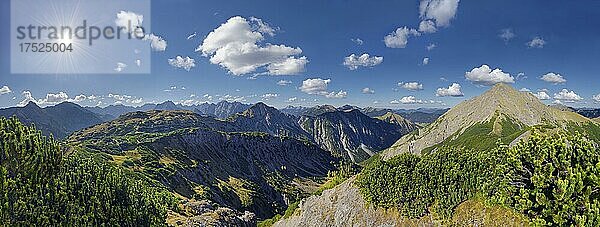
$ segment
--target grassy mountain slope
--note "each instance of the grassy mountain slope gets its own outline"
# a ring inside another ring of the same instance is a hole
[[[576,113],[568,111],[562,111],[558,109],[546,106],[530,93],[518,91],[506,84],[497,84],[482,95],[463,102],[455,106],[431,124],[408,135],[403,137],[383,153],[382,157],[387,159],[404,152],[419,153],[424,150],[447,140],[467,141],[467,138],[458,138],[467,132],[467,137],[470,133],[475,135],[483,133],[487,135],[499,134],[510,135],[503,139],[518,138],[518,134],[506,133],[501,132],[506,130],[516,132],[523,131],[532,126],[541,125],[562,128],[568,127],[569,124],[581,127],[592,124],[590,120]],[[498,138],[493,136],[489,139]],[[590,127],[597,127],[595,124]]]

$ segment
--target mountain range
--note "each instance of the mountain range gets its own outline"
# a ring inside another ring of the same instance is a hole
[[[505,84],[497,84],[482,95],[461,103],[451,109],[434,122],[399,139],[394,145],[380,153],[382,158],[387,160],[389,165],[397,165],[400,160],[389,161],[392,157],[415,157],[417,161],[422,155],[433,154],[439,146],[475,148],[476,152],[482,149],[493,149],[498,141],[512,145],[519,141],[527,140],[533,130],[545,133],[554,134],[560,131],[584,135],[596,144],[600,143],[600,124],[599,118],[591,120],[573,111],[560,109],[543,104],[534,96],[527,92],[520,92]],[[498,226],[525,226],[529,224],[525,217],[505,207],[485,205],[480,199],[472,199],[458,202],[458,206],[452,207],[452,217],[444,222],[437,221],[436,214],[430,213],[419,218],[408,218],[399,213],[407,209],[402,207],[378,207],[367,202],[361,188],[355,184],[355,178],[350,178],[332,189],[326,191],[321,195],[316,195],[303,199],[292,214],[277,221],[273,226],[377,226],[381,225],[392,226],[436,226],[440,225],[461,226]],[[412,179],[374,179],[374,187],[403,190],[393,186],[396,182],[408,181],[409,186]],[[396,176],[403,176],[414,166],[410,165],[404,168],[390,171],[398,171]],[[432,182],[448,180],[452,173],[440,173],[444,178],[433,178]],[[412,193],[424,193],[422,192],[400,191],[396,193],[410,197]],[[393,204],[397,202],[382,200],[388,204]],[[410,203],[418,204],[417,201],[406,201]],[[451,202],[457,198],[448,198]],[[384,117],[390,119],[392,115]],[[445,191],[450,189],[441,188]],[[449,163],[455,165],[460,163]]]
[[[105,120],[102,116],[94,113],[76,104],[66,102],[51,106],[42,108],[33,102],[29,102],[28,104],[22,107],[13,107],[4,109],[0,109],[0,115],[9,118],[14,116],[27,125],[35,125],[37,129],[40,129],[44,135],[52,135],[56,138],[64,138],[73,132],[102,122]]]

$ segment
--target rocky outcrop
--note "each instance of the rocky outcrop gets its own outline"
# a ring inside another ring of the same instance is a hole
[[[390,146],[399,138],[415,128],[411,123],[409,127],[405,127],[369,117],[365,115],[358,110],[351,110],[349,111],[339,111],[329,112],[316,116],[304,116],[300,118],[299,122],[303,129],[312,135],[312,140],[319,144],[323,149],[331,151],[334,156],[346,158],[355,162],[360,162],[367,159],[372,156],[371,150],[377,152]]]
[[[308,197],[300,203],[298,208],[291,217],[281,220],[274,225],[275,227],[294,226],[312,226],[335,227],[358,226],[400,226],[409,224],[429,226],[431,222],[427,220],[408,220],[400,216],[398,212],[394,210],[387,210],[370,206],[362,197],[358,188],[353,185],[354,178],[352,178],[334,188],[324,191],[321,195]]]
[[[385,209],[381,208],[376,208],[366,202],[361,195],[359,190],[354,184],[354,178],[352,178],[332,189],[324,191],[321,195],[312,196],[301,201],[298,208],[295,210],[293,215],[288,218],[280,220],[273,225],[276,227],[293,227],[297,226],[316,227],[341,227],[354,226],[358,227],[367,226],[387,227],[396,226],[528,226],[528,222],[525,218],[509,209],[497,206],[486,206],[483,202],[475,200],[469,200],[462,203],[457,206],[451,219],[447,220],[437,220],[431,215],[427,215],[417,219],[403,218],[396,208]]]

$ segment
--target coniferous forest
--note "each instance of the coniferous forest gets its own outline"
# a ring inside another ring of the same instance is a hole
[[[488,204],[508,207],[529,220],[530,224],[537,226],[555,225],[560,226],[600,226],[600,151],[594,142],[578,134],[569,135],[562,133],[551,135],[534,132],[530,139],[510,148],[502,144],[490,151],[443,147],[421,155],[405,153],[386,161],[379,159],[374,160],[360,173],[357,183],[365,199],[376,206],[397,209],[407,217],[417,218],[433,212],[445,219],[450,218],[458,204],[470,199],[482,199]]]
[[[0,223],[9,226],[74,226],[91,225],[132,226],[164,225],[168,209],[175,209],[176,202],[173,196],[162,188],[127,171],[95,160],[90,156],[73,151],[68,151],[52,138],[45,137],[34,127],[23,126],[16,118],[7,119],[0,117]]]

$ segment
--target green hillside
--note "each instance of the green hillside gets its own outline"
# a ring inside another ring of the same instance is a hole
[[[397,209],[406,217],[417,218],[432,214],[444,222],[450,221],[458,205],[472,199],[483,199],[489,204],[508,207],[527,218],[532,225],[583,226],[600,226],[600,150],[596,143],[577,133],[560,132],[550,135],[535,129],[529,139],[519,143],[511,148],[501,145],[493,149],[466,149],[442,146],[433,151],[419,155],[404,153],[386,161],[376,160],[367,165],[359,175],[357,183],[364,198],[375,206]]]
[[[164,226],[168,209],[175,209],[176,200],[171,194],[156,184],[128,171],[93,159],[86,154],[66,149],[51,138],[46,138],[33,127],[24,126],[15,118],[10,119],[0,118],[0,224],[10,226],[79,226],[83,225]]]

